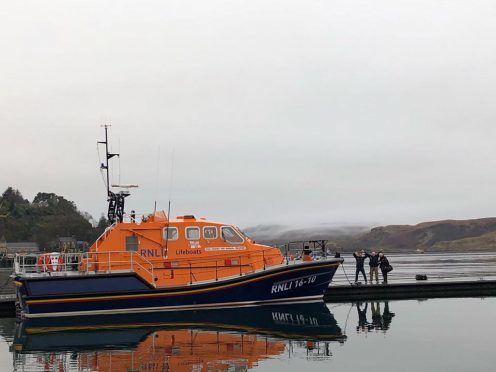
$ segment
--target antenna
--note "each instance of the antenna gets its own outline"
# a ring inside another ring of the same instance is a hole
[[[160,146],[158,147],[157,160],[156,177],[155,188],[155,192],[154,211],[154,215],[157,209],[158,190],[159,179],[160,165]]]
[[[121,181],[121,159],[119,155],[118,160],[119,158],[118,165],[118,182],[120,185]],[[120,155],[120,137],[118,140],[118,151]]]
[[[171,168],[171,173],[169,189],[169,195],[168,206],[167,219],[166,230],[167,232],[166,237],[165,248],[165,252],[168,252],[167,246],[168,247],[169,234],[169,230],[168,230],[170,222],[171,199],[172,191],[173,178],[174,168],[174,148],[172,149]]]
[[[172,195],[173,180],[174,170],[175,151],[174,147],[172,150],[171,163],[171,172],[170,176],[169,193],[169,206],[170,206]]]
[[[165,252],[168,252],[168,246],[169,234],[170,216],[171,201],[169,199],[168,204],[167,220],[166,227],[166,235],[165,248]]]

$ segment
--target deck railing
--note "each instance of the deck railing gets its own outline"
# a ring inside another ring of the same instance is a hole
[[[98,250],[98,246],[101,241],[105,240],[108,235],[113,229],[117,224],[117,222],[114,222],[114,223],[107,227],[100,236],[96,239],[95,244],[96,250]]]
[[[91,273],[111,273],[134,272],[152,285],[156,286],[158,272],[162,279],[177,279],[170,282],[190,284],[229,277],[248,274],[275,266],[297,264],[302,262],[297,259],[284,259],[280,254],[268,249],[254,251],[228,254],[220,254],[212,256],[199,258],[180,258],[155,260],[151,261],[137,252],[117,251],[111,251],[76,253],[60,253],[56,252],[41,254],[17,254],[14,259],[14,275],[29,276],[68,276],[83,275]]]
[[[128,272],[133,271],[140,275],[150,283],[154,285],[155,281],[154,270],[154,264],[136,252],[109,251],[105,252],[63,253],[58,252],[39,254],[16,254],[14,260],[14,275],[42,275],[58,276],[83,274],[93,272],[115,273],[116,272]]]
[[[206,281],[218,280],[221,278],[236,276],[241,276],[283,264],[287,263],[280,254],[273,251],[271,248],[257,250],[239,253],[232,252],[232,254],[221,254],[198,258],[180,258],[168,259],[162,262],[160,268],[169,271],[169,278],[182,278],[181,282],[191,284]],[[209,279],[201,279],[206,277]],[[297,263],[293,260],[292,263]]]

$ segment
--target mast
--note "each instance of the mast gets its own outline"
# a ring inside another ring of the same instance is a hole
[[[109,159],[110,159],[115,156],[119,156],[121,154],[113,154],[109,153],[108,146],[108,127],[110,127],[110,125],[104,125],[105,133],[105,141],[100,141],[97,143],[101,144],[105,144],[106,155],[105,164],[101,163],[101,169],[104,169],[106,172],[106,180],[107,196],[110,197],[112,193],[110,190],[109,173]]]
[[[124,208],[124,198],[129,196],[129,192],[122,192],[122,191],[117,194],[110,190],[109,164],[109,160],[116,156],[120,157],[120,154],[114,153],[110,153],[108,147],[108,128],[110,125],[104,124],[105,134],[105,141],[99,141],[96,143],[105,145],[105,151],[106,155],[105,159],[105,163],[101,163],[100,169],[106,171],[106,184],[107,192],[108,212],[107,216],[110,223],[118,222],[123,222]]]

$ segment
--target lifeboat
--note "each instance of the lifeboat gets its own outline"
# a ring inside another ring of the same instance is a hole
[[[85,253],[59,253],[55,264],[54,254],[50,254],[50,266],[40,270],[40,261],[44,266],[46,258],[36,257],[37,265],[32,265],[32,260],[23,255],[16,256],[14,265],[18,304],[23,317],[50,317],[181,310],[188,310],[234,307],[306,301],[322,301],[324,292],[329,285],[336,270],[343,260],[339,258],[329,258],[313,260],[307,251],[302,260],[289,259],[279,248],[259,244],[248,237],[235,225],[187,215],[170,218],[163,211],[139,217],[133,212],[127,217],[124,211],[124,200],[130,194],[126,192],[115,193],[111,190],[107,180],[109,207],[108,217],[112,223]],[[114,155],[107,152],[107,163],[101,167],[106,170],[108,179],[108,160]],[[107,135],[103,144],[107,145]]]

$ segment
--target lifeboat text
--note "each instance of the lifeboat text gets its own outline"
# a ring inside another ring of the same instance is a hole
[[[314,276],[302,277],[295,279],[286,281],[274,283],[272,286],[271,290],[271,294],[287,291],[292,289],[301,287],[304,285],[313,283],[316,279],[316,275],[312,275]]]
[[[141,249],[139,253],[140,253],[141,256],[146,257],[165,257],[167,252],[165,248],[160,248],[162,249]]]
[[[199,254],[201,254],[201,250],[199,249],[178,249],[177,251],[176,249],[176,254],[179,255]]]
[[[306,316],[302,314],[278,312],[272,312],[272,318],[274,322],[280,324],[303,325],[307,325],[318,326],[319,324],[317,318],[310,316]]]

